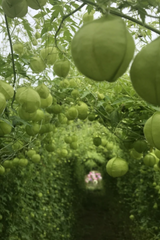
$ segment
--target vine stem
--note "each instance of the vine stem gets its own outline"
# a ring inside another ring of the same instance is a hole
[[[9,39],[10,46],[11,52],[12,61],[13,71],[14,76],[13,85],[12,83],[13,88],[15,87],[16,79],[15,63],[14,61],[13,50],[11,36],[10,34],[8,22],[6,14],[4,14],[5,18],[5,19],[7,30],[8,35]],[[13,103],[15,98],[15,93],[16,95],[15,90],[16,89],[14,89],[14,93],[11,105],[11,107],[13,107]]]
[[[81,5],[76,9],[70,13],[66,15],[62,18],[61,22],[55,34],[55,46],[60,50],[58,51],[62,51],[58,48],[57,43],[57,36],[59,32],[62,27],[63,23],[65,19],[72,15],[79,10],[84,6],[87,4],[85,3],[84,3]]]
[[[119,16],[129,20],[133,22],[137,23],[137,24],[142,26],[160,35],[160,31],[154,28],[149,25],[142,22],[129,16],[119,12],[111,8],[110,11],[111,14]]]
[[[114,8],[110,8],[110,11],[109,12],[114,15],[121,17],[122,17],[136,23],[137,24],[142,26],[160,35],[160,31],[154,28],[149,25],[138,20],[134,18],[120,12]],[[102,12],[103,14],[103,11],[101,7],[100,7],[95,3],[88,0],[77,0],[78,2],[80,1],[86,4],[89,4],[97,8],[98,10],[99,8]]]

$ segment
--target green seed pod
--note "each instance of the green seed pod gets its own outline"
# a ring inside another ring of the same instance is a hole
[[[60,77],[64,77],[64,78],[68,75],[70,68],[70,62],[67,60],[62,61],[64,60],[57,60],[54,65],[53,69],[56,75]]]
[[[28,6],[26,0],[20,0],[22,1],[14,0],[2,0],[2,5],[1,3],[3,10],[7,16],[11,18],[20,17],[20,18],[25,16],[27,14],[28,10]]]
[[[14,94],[14,90],[13,87],[4,81],[0,80],[0,93],[1,93],[5,96],[6,100],[8,100],[12,98]]]
[[[69,120],[73,120],[77,118],[78,114],[77,108],[73,106],[74,107],[71,107],[67,110],[66,115],[66,116],[68,119]]]
[[[49,95],[49,91],[48,87],[44,84],[39,84],[41,85],[37,86],[35,90],[37,91],[40,96],[40,98],[46,99]]]
[[[144,126],[144,129],[143,129],[145,137],[149,144],[153,147],[158,148],[156,149],[160,150],[160,137],[159,139],[160,133],[159,123],[160,121],[160,112],[157,112],[153,114],[153,116],[148,119]]]
[[[57,48],[55,47],[46,47],[48,48],[41,49],[41,50],[40,54],[45,63],[49,65],[53,65],[55,62],[57,58],[58,52],[57,53]]]
[[[72,41],[71,46],[71,51],[74,63],[79,71],[87,77],[92,79],[96,81],[104,81],[113,82],[117,80],[128,68],[129,64],[133,57],[135,46],[132,36],[128,31],[126,27],[125,22],[119,17],[110,14],[99,19],[95,20],[83,25],[83,26],[75,35]]]
[[[39,94],[34,90],[31,88],[26,88],[24,91],[23,90],[19,96],[18,101],[20,102],[21,106],[22,107],[24,111],[31,113],[35,112],[39,107],[40,109],[41,102]]]
[[[106,168],[108,174],[113,177],[120,177],[126,174],[128,170],[128,164],[124,159],[113,157],[115,158],[110,159],[107,163]]]
[[[157,162],[156,157],[155,156],[151,154],[147,154],[143,159],[144,164],[147,166],[153,167]]]
[[[140,97],[147,102],[156,106],[160,106],[160,69],[159,65],[160,59],[159,53],[160,47],[160,37],[159,37],[153,41],[142,49],[136,56],[132,64],[130,72],[130,76],[132,84],[135,90]]]
[[[34,71],[32,72],[38,73],[43,72],[46,67],[46,66],[43,60],[39,57],[32,57],[30,61],[30,68]]]
[[[0,136],[5,136],[3,135],[11,133],[12,127],[7,123],[3,121],[0,121]]]
[[[5,97],[1,92],[0,95],[0,113],[1,115],[4,110],[6,106],[6,101]]]

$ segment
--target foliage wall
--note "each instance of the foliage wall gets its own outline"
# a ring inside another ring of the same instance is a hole
[[[25,15],[21,17],[16,16],[17,12],[5,10],[5,3],[14,7],[15,0],[2,0],[0,10],[1,47],[0,52],[0,236],[2,240],[62,239],[72,239],[75,234],[73,230],[76,222],[75,213],[81,208],[81,204],[86,192],[84,177],[90,170],[97,170],[101,172],[103,177],[103,192],[113,190],[109,200],[114,199],[113,203],[118,206],[119,216],[124,216],[129,222],[130,228],[134,239],[146,239],[159,240],[159,160],[156,156],[156,162],[150,166],[144,165],[144,157],[149,153],[153,153],[157,149],[146,141],[143,130],[145,123],[154,113],[159,110],[159,106],[147,102],[140,97],[134,89],[131,83],[129,70],[134,59],[130,62],[129,67],[123,75],[118,78],[116,82],[102,81],[98,82],[88,78],[78,71],[72,58],[71,47],[73,37],[82,26],[91,18],[97,19],[104,15],[111,14],[123,19],[135,42],[135,49],[134,56],[149,44],[160,34],[159,25],[160,0],[137,1],[133,0],[123,1],[94,0],[62,1],[57,0],[41,1],[45,3],[37,8],[28,7]],[[106,164],[113,157],[123,158],[129,166],[128,172],[123,177],[113,178],[106,173]],[[69,67],[69,73],[57,75],[55,67],[56,62],[66,60]],[[141,139],[147,146],[144,151],[140,153],[136,152],[134,143]],[[31,90],[32,94],[19,98],[22,87]],[[48,47],[57,53],[51,57],[44,57]],[[36,88],[43,84],[46,86],[43,97]],[[37,110],[25,113],[25,104],[26,98],[29,103],[26,107],[32,110],[38,104]],[[9,86],[5,92],[2,85],[5,81]],[[30,0],[23,0],[24,6],[31,4]],[[35,92],[39,94],[38,100],[35,104]],[[153,80],[157,79],[158,73]],[[31,156],[28,151],[32,151]]]
[[[1,189],[0,206],[2,219],[0,224],[1,230],[1,234],[0,232],[1,239],[11,239],[15,240],[22,239],[51,239],[55,238],[62,239],[70,239],[72,233],[74,222],[74,216],[72,204],[74,201],[74,194],[73,196],[74,187],[72,178],[73,172],[67,164],[63,164],[58,163],[57,159],[51,156],[47,152],[43,154],[41,165],[32,163],[27,167],[16,167],[2,176],[0,181]]]

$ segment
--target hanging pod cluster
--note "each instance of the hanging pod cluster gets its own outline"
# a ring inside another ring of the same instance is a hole
[[[52,95],[50,93],[49,89],[44,83],[40,84],[34,89],[30,87],[21,87],[17,89],[16,94],[16,102],[17,102],[19,106],[18,110],[18,114],[20,118],[26,121],[33,121],[28,125],[26,125],[25,129],[26,133],[30,136],[34,136],[39,133],[40,134],[48,133],[52,131],[53,130],[53,126],[50,122],[51,117],[49,113],[45,113],[43,110],[52,105],[53,99]]]
[[[56,61],[58,56],[58,52],[56,47],[48,46],[49,47],[42,48],[40,52],[40,55],[39,56],[35,56],[31,58],[30,63],[30,67],[34,73],[39,73],[45,70],[45,69],[47,65],[49,66],[54,65]]]
[[[131,60],[132,60],[134,54],[135,46],[132,36],[128,31],[126,27],[125,22],[119,17],[109,14],[93,21],[91,21],[83,25],[83,26],[75,35],[72,41],[71,46],[71,51],[74,63],[79,71],[87,77],[92,79],[96,81],[105,81],[112,82],[116,81],[119,77],[123,75],[127,69]]]
[[[52,103],[52,97],[48,88],[45,84],[40,84],[34,89],[33,89],[30,87],[21,87],[17,89],[16,94],[16,100],[19,105],[18,111],[19,117],[27,121],[31,120],[38,121],[43,119],[44,115],[43,111],[38,108],[45,108],[51,105]]]
[[[151,146],[156,148],[160,150],[160,112],[155,112],[152,117],[149,118],[146,122],[144,126],[144,134],[146,139]]]
[[[159,55],[160,49],[160,37],[159,37],[153,41],[142,49],[136,56],[132,64],[130,72],[130,76],[132,84],[135,90],[140,97],[147,102],[156,106],[160,106],[160,53]]]
[[[40,9],[46,4],[47,0],[2,0],[2,3],[1,3],[3,10],[8,17],[12,18],[19,17],[19,18],[23,17],[27,14],[28,10],[28,6],[29,7],[36,10]]]

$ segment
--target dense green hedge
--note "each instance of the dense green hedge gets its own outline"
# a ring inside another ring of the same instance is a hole
[[[73,185],[72,170],[69,164],[57,162],[59,161],[45,152],[42,158],[41,164],[35,164],[31,163],[25,168],[17,167],[8,172],[4,176],[0,176],[0,187],[1,191],[0,198],[0,213],[3,217],[0,223],[0,239],[5,240],[17,240],[48,239],[71,239],[71,235],[74,222],[74,217],[72,204],[74,200],[74,187]]]
[[[154,167],[149,167],[145,166],[143,162],[143,158],[139,159],[140,160],[131,158],[130,161],[130,169],[129,173],[122,178],[117,178],[117,189],[119,193],[120,197],[120,204],[124,209],[129,209],[129,215],[133,217],[131,221],[132,231],[133,236],[137,238],[138,235],[140,239],[152,239],[157,240],[160,236],[159,231],[160,227],[160,214],[159,210],[160,202],[160,182],[159,171],[155,171]]]
[[[105,180],[106,170],[106,162],[112,157],[118,155],[123,157],[124,153],[119,147],[117,138],[97,122],[89,123],[90,122],[83,123],[79,121],[67,126],[59,126],[57,131],[54,132],[55,146],[56,150],[52,153],[48,153],[43,147],[45,136],[40,137],[41,141],[40,146],[35,146],[35,150],[41,155],[41,162],[36,164],[29,160],[29,164],[25,167],[13,167],[0,177],[0,187],[1,191],[0,198],[0,213],[3,217],[0,223],[0,227],[1,231],[0,236],[1,240],[28,240],[37,239],[50,240],[54,238],[59,240],[76,238],[76,234],[74,228],[76,221],[75,217],[77,212],[81,207],[81,202],[86,196],[86,188],[84,178],[87,173],[93,169],[100,171]],[[64,141],[64,137],[68,134],[73,135],[73,128],[75,134],[78,138],[78,148],[72,151]],[[106,144],[96,147],[93,142],[94,136],[99,136],[104,140],[108,139],[109,147]],[[60,149],[68,149],[68,154],[66,158],[59,155]],[[18,156],[26,156],[26,148],[20,150]],[[87,160],[93,160],[95,165],[93,168],[92,164],[86,165]],[[34,141],[31,145],[34,146]]]

